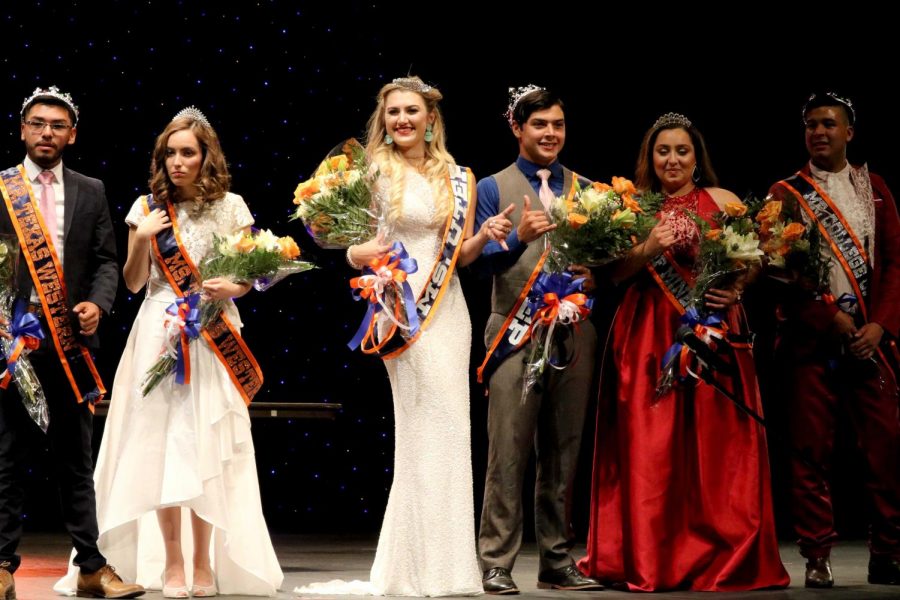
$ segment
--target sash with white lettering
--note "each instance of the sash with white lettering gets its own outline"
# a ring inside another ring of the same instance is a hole
[[[800,206],[817,225],[819,230],[827,241],[850,282],[858,301],[863,319],[868,320],[866,303],[871,275],[868,258],[865,248],[832,200],[809,176],[799,172],[792,177],[778,183],[795,195]]]
[[[662,290],[667,298],[681,315],[684,315],[690,302],[690,297],[692,290],[692,284],[688,281],[692,278],[685,270],[676,264],[669,251],[667,251],[655,257],[652,261],[647,263],[646,268]]]
[[[48,328],[65,374],[79,403],[87,401],[93,412],[93,404],[102,399],[106,391],[88,348],[82,344],[76,336],[77,330],[70,311],[62,267],[52,241],[48,235],[43,217],[35,208],[33,191],[25,173],[24,167],[20,165],[0,172],[0,188],[6,208],[20,244],[25,262],[30,272],[36,293],[40,300]]]
[[[256,360],[224,312],[220,312],[208,325],[201,330],[201,334],[226,369],[230,377],[246,403],[249,404],[263,383],[263,374]],[[174,206],[170,203],[154,203],[152,195],[144,196],[143,208],[146,215],[156,208],[166,211],[172,224],[171,228],[164,229],[151,239],[154,252],[162,271],[172,288],[179,297],[201,291],[199,273],[183,246]]]
[[[449,174],[449,186],[454,199],[453,210],[448,220],[443,237],[441,252],[438,256],[427,281],[417,301],[416,308],[419,318],[420,327],[416,334],[408,338],[396,335],[389,339],[376,353],[385,361],[397,357],[413,344],[427,327],[451,281],[465,234],[467,221],[471,216],[475,206],[471,199],[475,194],[475,178],[470,169],[458,166]]]
[[[532,312],[530,303],[526,301],[531,290],[544,265],[549,252],[548,246],[542,254],[508,315],[491,344],[484,360],[477,371],[477,382],[482,383],[488,381],[493,373],[506,358],[521,349],[528,341],[531,335]],[[567,201],[573,201],[576,189],[575,181],[582,178],[573,172],[573,183],[567,196]]]

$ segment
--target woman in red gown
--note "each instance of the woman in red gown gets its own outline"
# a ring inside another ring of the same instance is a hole
[[[660,220],[648,239],[612,268],[614,279],[631,283],[615,316],[603,368],[594,462],[588,554],[578,565],[585,574],[613,584],[625,584],[632,591],[692,590],[731,591],[788,586],[790,579],[779,558],[771,502],[769,469],[764,429],[706,383],[678,383],[658,398],[656,392],[662,358],[675,340],[682,312],[647,267],[663,253],[685,273],[690,273],[699,245],[699,231],[687,210],[707,218],[731,201],[740,202],[734,194],[718,187],[701,135],[684,116],[670,113],[661,117],[645,135],[637,166],[636,187],[666,193]],[[737,366],[738,377],[716,376],[746,407],[762,412],[752,355],[748,347],[736,349],[727,361]],[[706,307],[723,315],[731,333],[746,333],[741,305],[741,280],[725,289],[712,289],[706,297]]]

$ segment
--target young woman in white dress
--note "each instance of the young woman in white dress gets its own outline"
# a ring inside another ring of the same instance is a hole
[[[95,474],[100,545],[106,556],[113,557],[121,575],[152,589],[162,589],[165,598],[209,597],[219,593],[274,596],[283,579],[262,513],[248,410],[229,373],[203,337],[190,344],[190,384],[177,384],[170,375],[144,398],[140,386],[149,367],[157,360],[165,339],[164,311],[177,297],[160,268],[151,240],[162,232],[174,231],[191,261],[197,265],[212,248],[214,234],[221,236],[248,229],[254,220],[241,197],[229,192],[230,178],[217,135],[201,112],[190,109],[180,112],[158,137],[152,158],[150,187],[154,203],[163,203],[168,210],[145,210],[143,196],[136,201],[125,219],[130,228],[124,278],[129,289],[136,293],[146,286],[146,295],[132,328],[118,368]],[[237,330],[242,325],[232,298],[243,296],[251,286],[216,277],[202,282],[202,291],[211,299],[227,300],[226,315]],[[56,587],[64,592],[68,585],[65,577]]]
[[[395,424],[394,476],[369,582],[334,581],[297,588],[296,593],[346,594],[351,593],[410,596],[474,595],[482,593],[481,573],[476,557],[470,439],[469,394],[470,318],[459,282],[451,268],[440,302],[431,307],[431,317],[421,334],[403,352],[385,359],[393,396]],[[432,269],[444,249],[444,234],[454,209],[451,175],[471,172],[457,166],[446,149],[444,125],[438,103],[442,94],[416,77],[396,79],[379,90],[377,107],[369,120],[366,150],[369,158],[378,164],[391,240],[378,239],[349,247],[347,257],[352,266],[362,266],[390,251],[390,242],[401,241],[419,269],[407,279],[417,299],[432,276]],[[457,267],[472,263],[489,240],[503,241],[513,226],[505,214],[489,219],[477,234],[473,232],[474,217],[467,219],[457,257]]]

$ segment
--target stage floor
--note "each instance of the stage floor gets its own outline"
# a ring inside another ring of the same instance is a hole
[[[366,538],[289,535],[273,537],[273,541],[285,575],[283,590],[277,597],[282,599],[297,598],[292,592],[295,586],[338,578],[347,580],[368,578],[368,572],[375,550],[375,538]],[[720,594],[714,596],[732,599],[751,598],[755,600],[820,598],[832,600],[900,598],[900,587],[867,585],[866,581],[868,553],[864,543],[857,542],[840,545],[833,552],[833,565],[837,586],[831,590],[807,590],[803,588],[803,561],[792,545],[783,545],[781,549],[783,559],[793,581],[792,586],[786,590]],[[15,577],[19,600],[47,600],[59,598],[52,590],[53,582],[64,573],[69,550],[66,536],[58,534],[26,534],[21,546],[23,562]],[[537,590],[536,583],[538,563],[534,545],[526,545],[516,565],[513,575],[522,592],[519,598],[551,598],[585,599],[596,597],[607,600],[634,596],[628,593],[608,590],[601,592],[565,592]],[[709,593],[672,592],[657,595],[666,598],[713,598]],[[162,598],[160,591],[146,593],[145,597],[151,599]],[[251,599],[244,596],[228,596],[236,600]]]

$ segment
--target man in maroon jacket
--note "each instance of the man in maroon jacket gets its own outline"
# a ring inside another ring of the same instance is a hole
[[[855,115],[851,102],[830,92],[813,94],[804,107],[805,137],[810,160],[797,174],[772,186],[770,194],[783,201],[784,210],[807,223],[815,222],[822,237],[823,255],[832,261],[828,282],[829,292],[817,296],[794,289],[782,299],[783,328],[779,337],[779,357],[786,370],[784,385],[790,420],[790,433],[795,452],[792,461],[792,510],[802,555],[807,558],[805,586],[830,588],[833,584],[829,555],[836,538],[830,490],[825,477],[831,462],[838,404],[843,404],[850,416],[867,464],[866,484],[875,512],[871,525],[868,582],[900,585],[900,426],[896,378],[885,361],[886,353],[895,350],[900,324],[900,222],[894,200],[882,178],[847,162],[847,144],[853,138]]]

